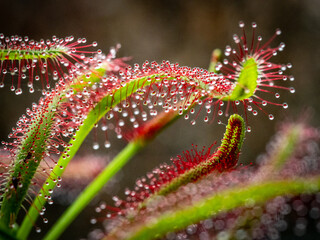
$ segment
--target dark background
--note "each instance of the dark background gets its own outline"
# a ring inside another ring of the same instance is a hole
[[[171,0],[156,1],[140,0],[132,1],[128,0],[92,1],[81,0],[75,1],[1,1],[0,30],[7,36],[15,34],[23,36],[27,35],[35,40],[51,38],[52,34],[61,37],[72,35],[76,37],[86,37],[89,42],[97,41],[101,49],[106,53],[111,46],[121,43],[122,47],[118,56],[133,56],[131,63],[142,63],[146,60],[168,60],[192,67],[208,68],[211,51],[215,48],[223,48],[228,44],[233,44],[232,36],[235,32],[241,34],[237,23],[243,19],[249,30],[252,20],[258,24],[257,32],[263,36],[265,40],[272,36],[276,28],[281,28],[283,34],[276,40],[273,46],[277,45],[282,41],[286,43],[286,48],[273,61],[281,63],[292,63],[293,67],[288,74],[294,75],[296,80],[291,84],[296,90],[295,95],[280,91],[282,101],[289,104],[287,111],[279,107],[267,107],[266,112],[274,114],[275,120],[271,121],[260,111],[257,117],[249,118],[253,131],[247,135],[241,158],[241,163],[254,162],[259,153],[264,152],[266,143],[275,132],[276,126],[284,120],[304,119],[308,114],[310,123],[315,126],[320,126],[319,84],[320,66],[319,68],[320,52],[318,45],[320,41],[320,0],[314,0],[237,0],[211,1]],[[127,165],[118,177],[119,182],[111,188],[114,194],[121,194],[126,186],[132,187],[136,178],[143,175],[152,168],[196,144],[209,146],[215,140],[220,141],[224,129],[223,125],[201,123],[191,126],[187,121],[179,120],[162,134]],[[33,94],[25,93],[19,96],[9,91],[8,84],[4,89],[0,89],[1,106],[0,111],[0,139],[5,140],[18,119],[32,103],[37,101],[40,95],[39,91]],[[86,237],[89,230],[93,228],[89,223],[90,217],[95,216],[94,207],[98,199],[93,203],[66,232],[62,239]],[[63,210],[63,206],[55,205],[48,208],[49,227]],[[111,150],[100,150],[98,154],[103,154],[110,159],[121,149],[124,143],[114,143]],[[88,145],[81,149],[82,153],[91,152],[91,139],[87,140]],[[104,194],[105,201],[110,201],[110,194]],[[42,228],[46,228],[43,223],[38,223]],[[41,238],[37,235],[32,238]]]

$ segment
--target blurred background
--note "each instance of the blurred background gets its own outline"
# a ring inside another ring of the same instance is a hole
[[[277,46],[281,41],[286,43],[285,51],[279,53],[272,61],[279,63],[292,63],[294,67],[285,73],[295,76],[296,81],[284,83],[293,86],[296,90],[295,95],[279,90],[281,103],[286,101],[290,106],[286,110],[281,107],[268,106],[265,112],[274,114],[275,118],[272,122],[261,112],[255,117],[248,117],[253,132],[247,134],[240,161],[244,163],[254,162],[258,155],[264,152],[266,144],[282,121],[304,119],[308,116],[308,121],[315,126],[320,126],[319,82],[320,70],[320,49],[318,45],[320,41],[320,0],[267,0],[205,0],[201,1],[189,0],[170,0],[156,1],[140,0],[132,1],[128,0],[90,1],[83,0],[71,1],[19,1],[15,1],[5,1],[1,2],[0,31],[6,36],[16,35],[27,36],[36,40],[50,38],[54,35],[61,37],[72,35],[87,38],[88,42],[97,41],[100,49],[107,53],[111,46],[121,43],[122,47],[118,53],[119,57],[132,56],[130,63],[142,63],[146,60],[167,60],[191,67],[207,68],[212,50],[218,48],[224,49],[227,44],[233,46],[232,34],[241,33],[237,23],[242,19],[246,24],[247,30],[251,32],[251,21],[258,24],[257,32],[267,40],[273,35],[276,28],[280,28],[283,32],[274,42],[272,46]],[[95,216],[94,208],[102,198],[109,204],[112,195],[123,196],[124,187],[132,187],[136,179],[171,157],[191,148],[191,144],[210,146],[215,141],[220,141],[224,131],[224,125],[199,123],[193,126],[187,121],[181,119],[165,131],[130,162],[101,196],[95,200],[67,230],[61,239],[78,239],[86,236],[93,227],[89,222],[90,218]],[[41,89],[32,94],[27,93],[17,96],[9,90],[9,83],[0,92],[1,105],[0,112],[0,139],[5,140],[18,119],[33,102],[37,102]],[[101,149],[95,153],[92,149],[92,136],[89,136],[85,146],[81,149],[80,154],[97,154],[110,161],[125,144],[120,141],[115,142],[109,150]],[[48,206],[47,216],[49,223],[45,225],[39,221],[39,226],[45,231],[65,209],[66,203],[60,205],[58,200],[56,205]],[[42,235],[33,233],[32,239],[41,239]],[[222,122],[226,123],[228,119],[224,118]]]

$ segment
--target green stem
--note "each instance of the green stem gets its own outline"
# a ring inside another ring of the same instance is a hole
[[[80,195],[76,200],[64,213],[46,235],[44,239],[48,240],[51,239],[57,239],[75,218],[84,208],[96,195],[103,187],[108,180],[113,176],[127,163],[129,159],[139,151],[145,145],[138,141],[130,142],[116,157],[99,175]]]

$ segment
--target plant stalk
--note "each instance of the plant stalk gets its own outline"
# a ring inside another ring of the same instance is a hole
[[[69,225],[97,194],[103,187],[108,180],[118,172],[128,161],[132,156],[136,154],[139,150],[143,148],[144,144],[139,141],[131,142],[114,158],[114,159],[94,180],[79,196],[76,200],[63,214],[55,224],[49,231],[44,238],[46,240],[57,239]]]

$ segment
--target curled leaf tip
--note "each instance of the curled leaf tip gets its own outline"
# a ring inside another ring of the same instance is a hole
[[[245,134],[245,123],[243,119],[240,115],[236,114],[232,114],[234,115],[230,116],[226,130],[221,146],[218,151],[221,156],[220,155],[221,160],[225,162],[225,168],[228,168],[233,166],[237,163],[239,155],[243,142]]]
[[[249,58],[243,63],[236,86],[235,87],[228,99],[229,101],[242,100],[247,99],[254,95],[255,92],[257,88],[258,82],[258,65],[255,59],[253,58]]]

